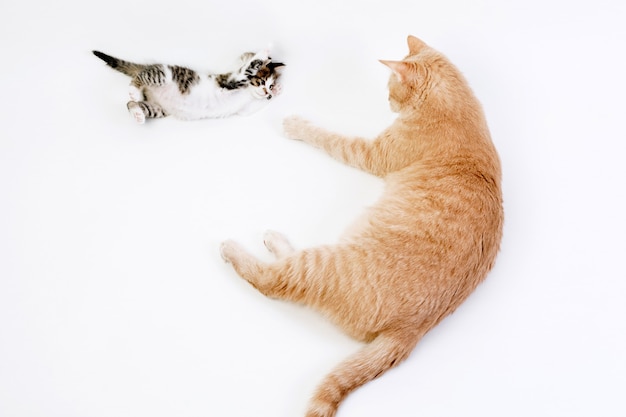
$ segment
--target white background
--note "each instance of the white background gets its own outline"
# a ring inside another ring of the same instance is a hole
[[[506,224],[501,252],[495,269],[469,300],[423,339],[407,362],[351,395],[338,412],[340,417],[399,416],[624,416],[626,384],[626,189],[625,146],[626,4],[622,1],[405,1],[221,1],[111,0],[97,3],[4,0],[0,6],[0,413],[1,417],[207,417],[303,417],[308,398],[325,373],[360,346],[310,310],[262,297],[220,260],[219,242],[233,237],[267,260],[261,236],[268,227],[284,232],[299,247],[334,242],[349,223],[382,192],[382,181],[342,165],[304,144],[282,137],[281,118],[294,112],[339,132],[373,137],[393,120],[385,95],[388,72],[376,59],[401,59],[407,51],[406,36],[413,33],[446,54],[464,72],[484,106],[503,165]],[[252,117],[185,122],[167,118],[136,126],[125,110],[128,79],[106,67],[89,52],[94,49],[139,62],[167,62],[218,71],[230,67],[242,51],[260,49],[272,41],[275,58],[286,62],[283,96]]]

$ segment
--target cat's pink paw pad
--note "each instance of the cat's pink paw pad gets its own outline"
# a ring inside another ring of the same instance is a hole
[[[275,97],[281,94],[282,90],[282,85],[277,83],[275,83],[271,89],[271,91],[274,97]]]
[[[138,124],[143,124],[145,121],[145,115],[143,111],[140,107],[136,102],[129,102],[128,105],[128,109],[131,115]]]

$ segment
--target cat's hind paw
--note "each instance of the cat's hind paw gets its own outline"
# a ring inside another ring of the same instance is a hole
[[[138,124],[144,124],[145,122],[145,115],[143,111],[138,103],[133,101],[131,101],[126,104],[131,115]]]
[[[285,236],[278,232],[269,230],[264,233],[264,244],[269,251],[279,258],[287,256],[294,252],[294,249]]]
[[[220,254],[223,260],[228,263],[232,263],[238,256],[241,251],[239,245],[235,241],[231,240],[227,240],[222,242],[220,246]]]
[[[142,92],[139,88],[132,84],[129,87],[129,96],[131,101],[138,102],[144,100],[144,97]]]

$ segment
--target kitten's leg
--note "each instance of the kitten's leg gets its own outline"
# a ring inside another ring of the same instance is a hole
[[[288,138],[301,140],[326,151],[329,155],[346,164],[363,170],[378,176],[382,176],[387,173],[387,168],[378,142],[360,138],[352,138],[333,133],[313,125],[309,122],[297,116],[292,116],[284,119],[283,124],[284,132]]]
[[[251,58],[256,54],[252,52],[244,52],[239,58],[239,64],[242,65],[244,64]]]
[[[248,80],[255,76],[257,74],[263,63],[263,61],[259,59],[253,59],[245,68],[243,72]]]
[[[161,118],[167,116],[166,112],[160,107],[157,105],[152,103],[141,101],[140,102],[128,101],[127,106],[129,111],[135,120],[139,124],[143,124],[146,118]]]
[[[144,95],[142,91],[142,90],[132,83],[129,86],[129,94],[130,100],[135,102],[139,102],[144,100]]]
[[[228,90],[232,90],[245,88],[250,85],[250,79],[256,75],[263,62],[259,59],[255,59],[246,65],[245,64],[237,70],[230,73],[220,74],[215,77],[216,82],[220,87]]]
[[[161,86],[165,84],[167,80],[167,76],[163,65],[151,65],[146,67],[135,76],[132,80],[129,87],[129,94],[130,100],[127,105],[129,111],[138,124],[143,124],[146,118],[158,118],[168,116],[159,106],[152,103],[147,102],[144,92],[144,87],[151,86]]]
[[[145,121],[145,113],[144,113],[142,108],[141,107],[137,102],[133,101],[129,101],[127,104],[127,107],[130,113],[138,124],[143,124]]]

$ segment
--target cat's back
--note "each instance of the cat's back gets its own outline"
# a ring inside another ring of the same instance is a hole
[[[388,254],[389,259],[403,260],[398,265],[406,264],[405,274],[399,270],[396,274],[403,281],[407,275],[438,283],[453,282],[469,291],[483,279],[494,263],[501,239],[504,218],[502,202],[500,161],[492,141],[480,105],[469,90],[464,90],[463,110],[448,111],[421,109],[420,114],[404,114],[378,139],[388,170],[384,177],[386,184],[383,196],[368,212],[366,225],[359,236],[371,250]],[[435,290],[450,291],[445,285],[435,285]]]

